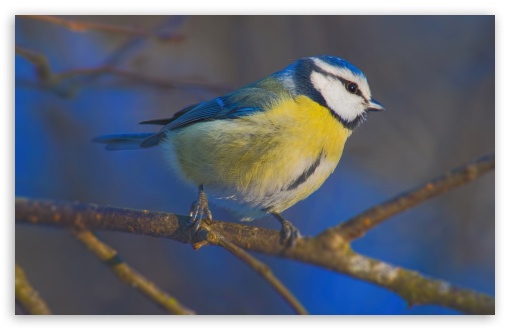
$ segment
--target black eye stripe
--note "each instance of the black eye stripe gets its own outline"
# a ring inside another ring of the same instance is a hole
[[[341,81],[344,85],[349,92],[348,86],[347,88],[348,84],[352,83],[358,86],[357,84],[348,80],[325,71],[314,63],[312,61],[313,69],[313,70],[328,77],[332,77],[333,78]],[[352,94],[357,95],[361,97],[364,101],[368,103],[369,102],[367,98],[363,95],[361,91],[358,87],[355,93]]]
[[[366,102],[367,100],[362,93],[357,84],[351,81],[345,79],[341,77],[329,74],[327,75],[334,78],[335,78],[341,81],[344,85],[348,91],[355,95],[357,95],[364,99]],[[355,90],[353,93],[349,87],[351,84],[355,86]]]

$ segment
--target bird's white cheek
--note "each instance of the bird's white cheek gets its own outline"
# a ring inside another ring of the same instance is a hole
[[[326,76],[317,72],[312,72],[311,77],[311,81],[313,85],[321,94],[325,100],[327,105],[343,119],[347,121],[352,121],[356,119],[361,112],[363,112],[363,108],[358,105],[354,95],[348,93],[345,89],[345,87],[341,81],[332,77]]]

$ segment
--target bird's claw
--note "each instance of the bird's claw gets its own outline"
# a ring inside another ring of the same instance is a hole
[[[281,239],[281,243],[287,247],[291,248],[295,246],[297,240],[301,238],[301,235],[298,229],[289,221],[282,217],[279,213],[275,212],[270,212],[280,223],[282,226],[280,232]]]
[[[286,220],[282,220],[281,223],[282,225],[280,233],[281,241],[282,244],[289,247],[294,247],[298,239],[302,237],[298,229],[290,222]]]
[[[280,230],[281,242],[282,244],[289,247],[294,247],[297,241],[301,236],[301,235],[298,229],[289,222],[287,221],[282,224],[281,232]]]
[[[209,208],[208,204],[208,200],[202,185],[200,186],[197,200],[193,203],[191,207],[190,214],[191,219],[188,221],[187,225],[191,227],[192,225],[194,231],[197,232],[203,220],[207,223],[212,220],[212,214]]]

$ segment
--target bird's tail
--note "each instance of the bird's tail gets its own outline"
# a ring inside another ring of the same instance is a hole
[[[128,150],[135,149],[152,147],[158,145],[161,139],[162,135],[161,133],[133,133],[131,134],[118,134],[106,135],[98,137],[93,139],[93,142],[103,143],[106,144],[106,150]]]

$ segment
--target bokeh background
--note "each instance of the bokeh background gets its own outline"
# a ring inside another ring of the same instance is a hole
[[[164,163],[160,149],[108,152],[90,139],[103,134],[152,131],[153,127],[136,125],[143,120],[167,117],[189,104],[207,100],[279,70],[300,57],[322,54],[336,55],[352,62],[367,75],[373,94],[388,110],[374,115],[350,137],[338,168],[317,192],[283,213],[306,235],[313,235],[374,205],[478,157],[495,151],[495,16],[76,16],[64,18],[133,27],[160,33],[177,33],[183,37],[173,42],[119,33],[91,31],[72,31],[65,27],[18,16],[15,21],[15,44],[45,55],[54,73],[108,66],[152,78],[148,80],[130,79],[116,75],[77,75],[49,88],[41,88],[32,64],[22,57],[15,57],[15,192],[17,196],[58,199],[186,214],[196,193],[183,185]],[[375,229],[354,244],[356,250],[367,255],[494,296],[495,175],[490,173],[470,184],[443,195],[399,215]],[[113,232],[98,232],[99,236],[114,248],[131,265],[199,314],[287,314],[293,312],[253,270],[219,247],[207,247],[194,252],[191,247],[173,241]],[[157,306],[117,280],[109,270],[64,230],[19,224],[15,228],[15,259],[25,270],[31,282],[57,314],[163,314]],[[436,306],[408,307],[402,299],[388,290],[310,265],[257,254],[314,314],[458,314],[453,310]],[[212,207],[216,219],[237,221],[228,211]],[[279,229],[274,219],[253,221],[252,225]],[[160,82],[179,82],[177,89]]]

